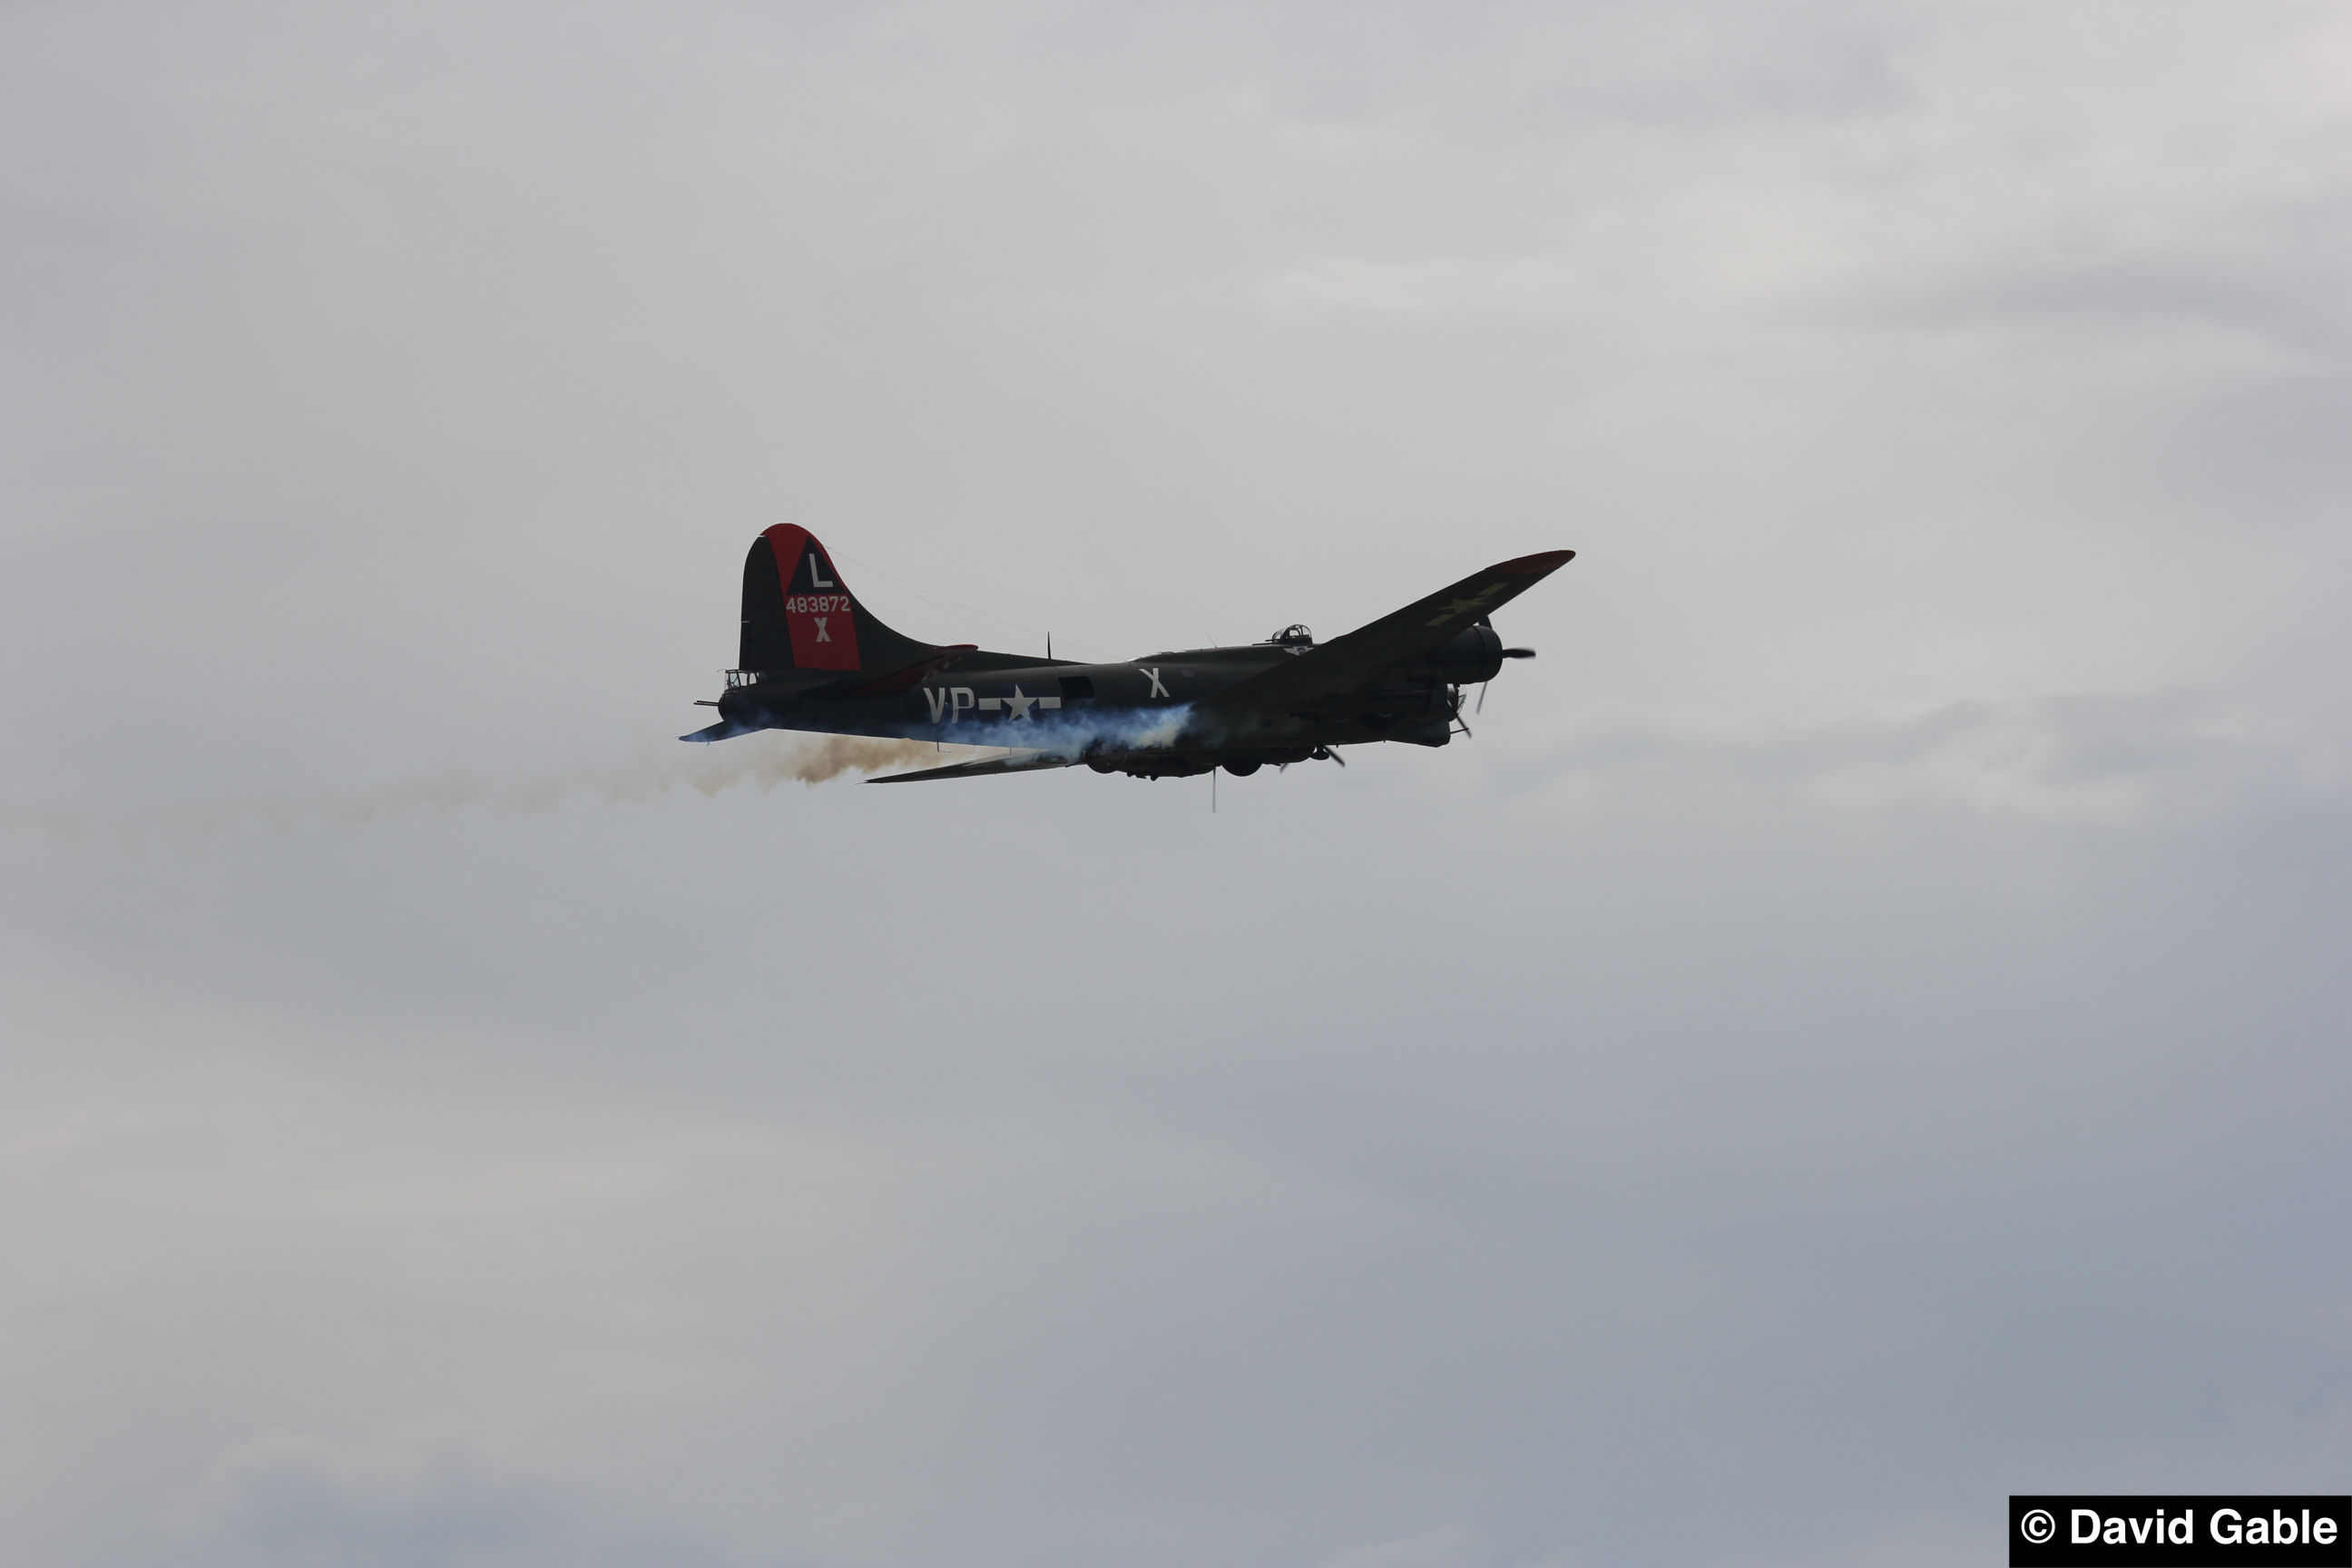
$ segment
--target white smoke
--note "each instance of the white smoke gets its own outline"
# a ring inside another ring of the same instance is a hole
[[[1088,710],[1038,713],[1025,721],[1009,720],[986,728],[993,746],[1019,749],[1073,761],[1092,752],[1168,749],[1182,740],[1193,709],[1191,703],[1159,709],[1103,710]]]

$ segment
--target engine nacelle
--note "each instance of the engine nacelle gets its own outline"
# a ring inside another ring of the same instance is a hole
[[[1477,625],[1467,627],[1441,645],[1430,654],[1429,662],[1444,682],[1458,686],[1480,684],[1491,680],[1498,672],[1505,654],[1498,636],[1490,626]]]

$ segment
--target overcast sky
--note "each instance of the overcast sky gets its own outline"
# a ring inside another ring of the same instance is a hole
[[[2345,1490],[2352,1460],[2352,12],[2333,5],[245,5],[10,4],[0,31],[0,1559],[34,1567],[1496,1568],[1992,1562],[2011,1491]],[[908,789],[772,783],[805,754],[754,736],[694,778],[677,743],[732,661],[741,552],[774,521],[816,531],[872,609],[917,637],[1107,656],[1358,625],[1497,559],[1568,546],[1579,558],[1499,617],[1538,658],[1496,680],[1471,740],[1207,784],[1061,773]]]

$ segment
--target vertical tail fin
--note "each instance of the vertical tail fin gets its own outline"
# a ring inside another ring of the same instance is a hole
[[[739,668],[746,671],[820,670],[845,672],[896,666],[920,656],[931,647],[889,629],[856,601],[823,545],[803,528],[781,523],[765,530],[753,542],[745,563]]]

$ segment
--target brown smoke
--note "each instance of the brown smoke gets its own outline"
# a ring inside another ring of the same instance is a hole
[[[951,756],[931,742],[851,736],[807,734],[785,737],[768,732],[697,747],[701,756],[656,763],[654,794],[682,782],[710,796],[739,783],[753,783],[765,792],[787,781],[813,786],[849,773],[867,774],[893,767],[936,765],[971,756],[975,749],[958,747]],[[607,791],[613,799],[645,798],[639,795]]]
[[[612,804],[644,803],[687,786],[709,798],[739,784],[752,784],[764,793],[789,782],[813,786],[851,773],[868,774],[892,767],[940,765],[992,753],[990,748],[940,747],[927,742],[771,731],[646,755],[634,763],[501,781],[447,775],[359,794],[215,803],[116,812],[10,811],[0,814],[0,826],[68,838],[112,837],[132,844],[143,838],[206,837],[248,823],[264,823],[286,830],[307,819],[358,826],[422,811],[446,813],[476,806],[535,813],[551,811],[568,797],[582,796]]]

